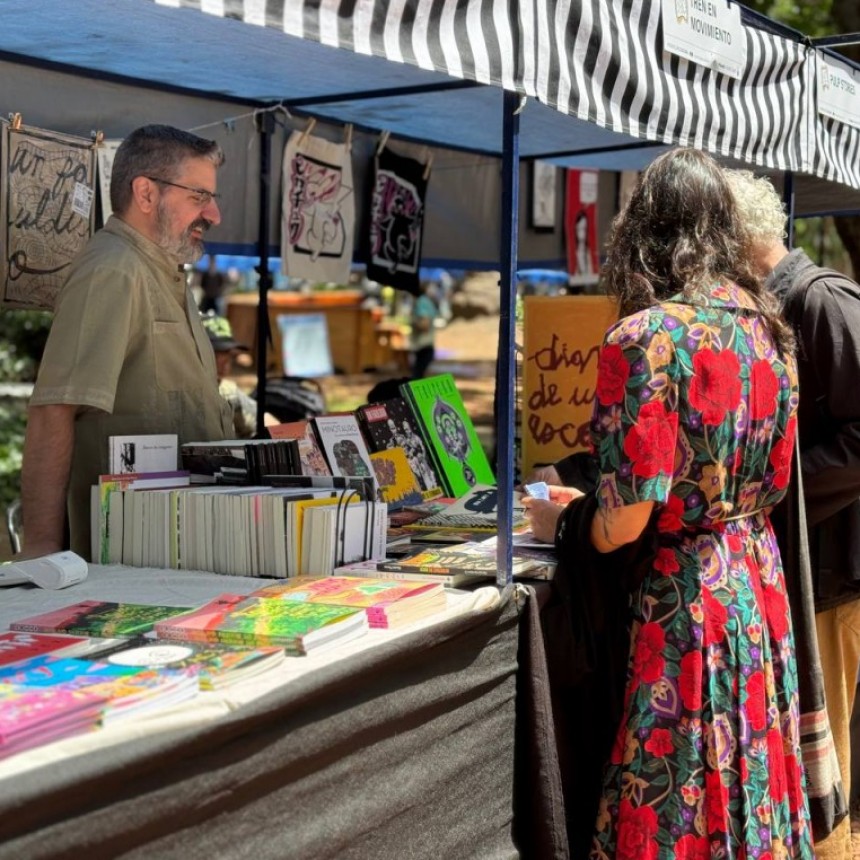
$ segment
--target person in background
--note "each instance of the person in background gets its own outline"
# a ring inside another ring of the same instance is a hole
[[[413,356],[412,369],[412,379],[420,379],[424,377],[435,356],[435,321],[438,314],[438,308],[431,294],[433,287],[429,282],[423,281],[421,285],[421,291],[413,303],[411,318],[411,339],[410,343]]]
[[[202,275],[200,283],[202,295],[199,307],[201,313],[205,314],[211,312],[223,316],[225,311],[224,306],[224,296],[228,286],[226,276],[217,269],[217,259],[214,254],[210,254],[207,269]]]
[[[657,158],[642,174],[629,203],[613,224],[605,273],[608,291],[618,299],[621,318],[606,334],[600,356],[591,434],[598,467],[597,487],[564,508],[549,501],[525,500],[536,536],[553,539],[577,565],[596,564],[648,538],[652,547],[630,587],[630,657],[620,722],[607,763],[589,857],[750,857],[813,858],[812,837],[801,762],[794,639],[779,550],[767,512],[784,497],[791,473],[798,395],[794,339],[763,283],[725,175],[711,157],[693,149],[675,149]],[[573,541],[566,535],[577,512],[587,511]]]
[[[219,392],[232,409],[234,438],[251,438],[256,435],[257,415],[257,401],[242,390],[234,379],[229,378],[232,372],[234,360],[238,353],[248,351],[248,347],[234,340],[230,322],[224,317],[212,313],[202,316],[204,326],[211,342],[215,355]],[[264,413],[264,425],[268,426],[279,423],[277,418],[268,413]]]
[[[221,220],[216,192],[218,171],[224,156],[217,143],[166,125],[147,125],[132,132],[117,149],[111,177],[111,202],[114,214],[74,260],[60,295],[28,412],[22,479],[24,552],[32,557],[63,549],[67,500],[71,550],[90,558],[90,488],[108,468],[108,440],[111,435],[176,433],[180,442],[223,439],[232,432],[230,410],[218,393],[214,355],[182,268],[202,257],[205,232]]]
[[[727,171],[728,180],[756,249],[757,257],[768,288],[782,304],[784,315],[797,334],[801,399],[798,425],[803,492],[814,593],[816,637],[820,654],[826,704],[845,795],[851,791],[850,722],[860,666],[860,286],[847,276],[815,265],[801,248],[789,252],[784,243],[787,220],[782,201],[770,182],[747,171]],[[817,860],[849,860],[852,856],[850,819],[845,815],[830,835],[814,844]]]

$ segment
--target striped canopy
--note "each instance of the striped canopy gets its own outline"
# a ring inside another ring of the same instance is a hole
[[[819,118],[812,108],[811,84],[814,53],[796,34],[742,9],[747,61],[740,79],[734,79],[663,51],[660,0],[534,0],[512,4],[506,0],[269,0],[155,0],[162,5],[189,7],[282,31],[289,35],[460,79],[516,91],[567,116],[615,133],[608,136],[580,135],[581,126],[559,126],[535,109],[536,122],[553,133],[543,135],[544,147],[529,140],[530,115],[523,114],[524,155],[547,158],[590,153],[607,155],[606,166],[615,166],[615,156],[637,146],[638,141],[695,146],[744,163],[772,169],[805,172],[860,188],[860,176],[856,167],[857,131],[836,121]],[[313,112],[354,122],[368,104],[354,98],[353,81],[344,80],[343,101],[330,101]],[[441,101],[424,96],[414,101],[417,111],[441,108]],[[373,97],[372,117],[384,116],[385,98]],[[467,105],[481,97],[460,92],[456,98],[474,118]],[[446,94],[453,120],[465,118],[450,103],[455,96]],[[489,151],[499,148],[483,140],[473,148]]]

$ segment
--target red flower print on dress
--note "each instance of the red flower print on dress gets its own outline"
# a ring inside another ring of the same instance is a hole
[[[790,812],[794,814],[802,807],[804,798],[802,783],[802,773],[796,757],[791,754],[785,756],[785,769]]]
[[[758,732],[763,730],[766,725],[767,709],[765,679],[762,671],[755,671],[748,677],[746,684],[746,698],[742,706],[746,712],[748,721],[752,730]]]
[[[750,374],[750,420],[758,421],[773,415],[776,409],[779,383],[769,361],[761,359],[753,363]]]
[[[677,841],[675,848],[675,860],[710,860],[711,856],[709,842],[707,836],[700,836],[693,834],[686,834]]]
[[[671,733],[668,729],[658,728],[654,728],[644,746],[647,751],[656,757],[661,758],[675,751]]]
[[[707,816],[707,828],[709,833],[727,832],[728,789],[722,782],[719,771],[712,771],[705,773],[705,808]]]
[[[658,828],[657,814],[650,806],[634,807],[626,797],[620,804],[617,826],[617,840],[616,860],[657,860],[658,847],[655,838]]]
[[[623,349],[617,344],[608,344],[602,348],[600,354],[597,375],[596,395],[600,404],[604,406],[618,403],[623,400],[626,385],[630,372],[630,367],[624,356]]]
[[[659,571],[666,577],[678,571],[680,567],[674,552],[671,548],[663,547],[658,550],[657,555],[654,561],[654,568]]]
[[[684,501],[675,495],[670,495],[665,505],[660,512],[657,522],[657,530],[663,532],[672,532],[679,531],[683,526],[683,522],[682,518],[685,510]]]
[[[639,411],[636,422],[629,430],[624,441],[624,453],[632,460],[632,474],[645,478],[652,478],[662,473],[668,475],[672,475],[678,423],[678,413],[667,413],[663,402],[651,402],[643,405]]]
[[[700,651],[691,651],[683,656],[680,663],[680,672],[678,682],[679,690],[684,707],[688,710],[695,713],[701,708],[702,698],[702,673],[703,659]]]
[[[769,460],[774,470],[773,486],[777,489],[784,489],[788,484],[790,479],[792,458],[794,446],[794,440],[796,425],[796,419],[790,419],[786,426],[785,437],[778,440],[771,449]]]
[[[708,588],[702,588],[702,601],[704,616],[704,642],[705,646],[722,643],[725,635],[725,628],[728,618],[727,608],[716,598]]]
[[[789,630],[788,607],[786,596],[776,587],[769,585],[764,587],[763,592],[765,615],[771,636],[778,642],[786,636]]]
[[[646,683],[654,683],[662,677],[665,661],[662,653],[665,643],[665,632],[657,623],[649,622],[642,626],[637,637],[636,648],[633,660],[633,670],[636,679]]]
[[[737,356],[730,350],[723,350],[719,352],[712,350],[701,350],[693,355],[694,375],[690,384],[689,399],[692,406],[702,414],[703,424],[716,426],[722,423],[727,411],[736,409],[740,403],[742,386],[740,378],[740,366]]]
[[[780,802],[786,797],[787,791],[785,767],[785,759],[782,736],[779,729],[770,729],[767,734],[768,760],[768,768],[770,795],[773,802]]]

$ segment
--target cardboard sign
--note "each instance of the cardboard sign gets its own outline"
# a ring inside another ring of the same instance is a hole
[[[524,298],[524,330],[522,416],[522,474],[526,474],[536,465],[552,463],[576,451],[587,450],[590,438],[589,425],[593,408],[599,352],[605,332],[617,318],[617,309],[614,301],[605,296],[532,296]]]

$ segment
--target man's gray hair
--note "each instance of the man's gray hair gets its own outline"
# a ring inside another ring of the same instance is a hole
[[[765,177],[756,177],[751,171],[743,170],[725,169],[725,175],[736,202],[737,208],[744,230],[751,239],[754,245],[771,245],[785,242],[787,218],[783,203],[771,182]]]
[[[111,173],[110,194],[112,210],[120,214],[126,213],[132,201],[132,181],[139,176],[148,176],[170,181],[178,177],[182,164],[187,158],[207,158],[218,168],[224,163],[224,154],[218,143],[171,126],[161,125],[148,125],[138,128],[126,137],[117,150]]]

